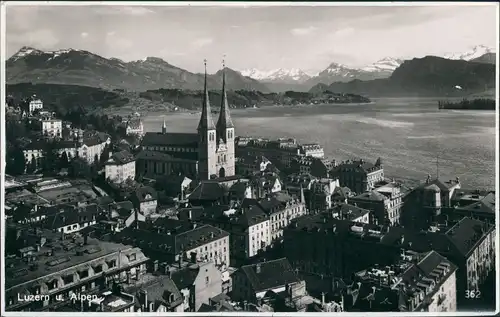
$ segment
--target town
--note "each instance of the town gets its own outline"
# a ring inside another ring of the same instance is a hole
[[[458,177],[447,181],[430,175],[417,186],[409,187],[384,175],[384,161],[377,157],[343,161],[327,158],[321,144],[301,144],[292,138],[269,139],[240,136],[231,116],[226,95],[226,78],[222,71],[221,105],[210,104],[205,72],[205,88],[200,121],[191,133],[175,133],[164,121],[160,132],[145,132],[141,115],[134,114],[127,117],[87,115],[83,112],[57,113],[36,96],[27,96],[19,101],[9,97],[6,103],[5,248],[5,302],[7,311],[104,312],[409,312],[417,311],[446,312],[482,307],[494,309],[495,289],[495,192],[467,187]],[[218,111],[218,119],[211,118],[213,109]]]

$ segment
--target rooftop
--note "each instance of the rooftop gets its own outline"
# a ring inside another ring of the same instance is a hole
[[[190,200],[194,200],[215,201],[221,199],[225,194],[225,189],[220,185],[218,181],[203,181],[189,194],[188,199]]]
[[[382,229],[382,227],[376,225],[333,218],[332,214],[327,212],[301,217],[293,220],[287,230],[301,230],[306,232],[322,234],[327,234],[346,236],[353,238],[367,240],[372,240],[379,243],[386,234]]]
[[[106,164],[113,165],[121,165],[129,163],[135,161],[135,157],[130,153],[128,151],[124,150],[116,153],[113,153],[111,158],[106,163]]]
[[[260,292],[275,288],[283,287],[288,284],[300,282],[300,280],[287,259],[285,257],[280,259],[274,260],[251,265],[242,266],[241,270],[246,276],[253,288],[255,292]]]
[[[166,133],[164,134],[160,132],[146,132],[142,140],[141,145],[144,146],[184,146],[197,147],[198,143],[198,135],[195,133]]]
[[[344,203],[340,204],[338,204],[333,207],[332,211],[339,219],[353,221],[370,213],[370,211],[356,206]]]
[[[136,157],[137,160],[143,159],[144,160],[155,160],[159,161],[178,162],[197,162],[194,160],[192,160],[184,158],[178,158],[168,154],[157,151],[145,150],[143,150],[137,154]]]
[[[86,263],[104,256],[131,249],[132,247],[121,244],[106,242],[88,238],[86,246],[81,240],[73,239],[68,239],[64,240],[58,239],[47,239],[47,242],[39,250],[32,248],[24,258],[19,257],[7,257],[5,260],[5,273],[8,277],[5,282],[7,289],[24,283],[42,278],[50,279],[50,274],[59,273],[72,267]]]
[[[437,232],[418,232],[398,227],[392,227],[382,240],[383,244],[401,245],[401,247],[422,252],[433,250],[445,254],[468,258],[469,254],[474,251],[477,243],[483,239],[487,233],[491,231],[494,227],[486,223],[466,217],[465,217],[445,233]]]
[[[387,197],[377,191],[373,190],[372,191],[366,192],[351,198],[349,199],[356,200],[376,201],[380,201],[381,202],[386,200],[388,198]]]

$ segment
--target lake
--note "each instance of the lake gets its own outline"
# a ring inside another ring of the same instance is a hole
[[[374,99],[372,104],[354,105],[323,105],[288,107],[270,107],[255,109],[232,110],[232,115],[236,128],[236,134],[240,136],[283,137],[294,137],[300,142],[308,143],[317,142],[324,147],[326,156],[338,160],[361,158],[374,162],[378,157],[382,158],[386,175],[410,183],[424,180],[429,173],[434,177],[439,169],[439,177],[444,180],[453,179],[459,177],[464,188],[495,188],[495,111],[458,111],[437,109],[437,99],[401,98]],[[200,114],[178,113],[149,113],[143,117],[145,131],[160,131],[164,118],[170,132],[195,132]],[[213,115],[215,123],[217,117]]]

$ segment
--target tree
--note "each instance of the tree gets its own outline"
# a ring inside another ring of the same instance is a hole
[[[110,149],[108,145],[106,145],[103,150],[103,151],[100,156],[99,160],[100,162],[100,164],[104,164],[109,160],[110,156]]]
[[[54,142],[49,142],[45,144],[45,147],[43,151],[43,161],[42,168],[44,172],[45,173],[50,174],[54,173],[56,168],[57,168],[60,161],[59,153],[58,153]]]
[[[91,169],[89,164],[84,159],[80,157],[76,157],[76,158],[72,160],[69,166],[68,174],[73,177],[78,178],[91,178]]]
[[[60,168],[67,168],[69,164],[69,160],[68,155],[65,150],[61,155],[60,158]]]
[[[6,173],[13,175],[20,175],[24,173],[26,168],[26,164],[23,151],[19,148],[15,148],[11,151],[7,151],[6,156]]]

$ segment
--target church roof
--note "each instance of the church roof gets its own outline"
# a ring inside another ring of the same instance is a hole
[[[219,117],[217,124],[217,128],[219,131],[222,130],[229,128],[234,128],[234,125],[231,118],[228,105],[226,89],[225,82],[225,67],[223,70],[222,98],[221,106],[220,110]]]
[[[207,85],[207,81],[206,60],[205,63],[205,73],[204,88],[203,99],[202,108],[202,112],[198,127],[198,130],[215,130],[215,126],[211,115],[211,109],[210,105],[208,89]]]
[[[197,147],[198,145],[198,135],[195,133],[165,133],[165,134],[157,132],[147,132],[144,136],[141,143],[142,146],[158,146],[179,145]]]

